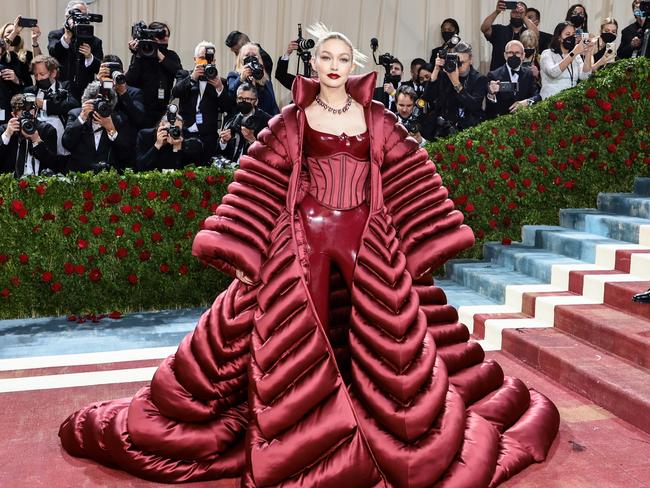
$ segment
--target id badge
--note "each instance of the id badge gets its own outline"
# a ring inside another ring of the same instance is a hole
[[[201,112],[197,112],[196,114],[196,118],[195,118],[197,126],[198,125],[203,124],[203,117]]]
[[[4,121],[5,119],[5,111],[4,109],[0,109],[0,121]]]
[[[165,98],[165,90],[163,88],[159,88],[158,91],[158,99],[160,100],[164,100]]]

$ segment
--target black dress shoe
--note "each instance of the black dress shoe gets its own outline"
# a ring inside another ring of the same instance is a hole
[[[633,296],[632,301],[637,302],[650,304],[650,289],[646,291]]]

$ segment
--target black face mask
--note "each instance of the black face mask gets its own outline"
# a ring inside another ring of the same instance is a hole
[[[511,56],[507,58],[507,63],[509,67],[513,70],[517,70],[521,65],[521,59],[517,56]]]
[[[536,50],[533,48],[525,48],[524,51],[526,59],[531,57],[535,54]]]
[[[606,43],[611,43],[615,42],[616,38],[617,38],[616,34],[607,32],[603,33],[601,33],[601,39]]]
[[[524,20],[521,18],[511,18],[510,21],[510,25],[514,28],[518,28],[523,26],[524,24]]]
[[[455,34],[455,32],[442,32],[442,38],[445,43],[449,41]]]
[[[22,41],[21,35],[20,37],[19,35],[14,38],[14,40],[9,44],[14,47],[18,47]]]
[[[49,89],[51,85],[51,82],[49,78],[48,78],[36,81],[36,86],[41,90],[45,91]]]
[[[584,22],[584,15],[580,14],[576,15],[572,15],[570,18],[570,21],[573,26],[577,28],[582,26]]]
[[[401,79],[401,75],[390,75],[386,77],[386,83],[391,83],[396,89]]]
[[[563,47],[568,50],[571,51],[575,47],[576,41],[575,36],[571,36],[566,38],[562,41],[562,43]]]
[[[237,107],[238,111],[244,115],[248,115],[253,109],[253,105],[249,102],[243,101],[237,103]]]
[[[158,44],[158,49],[162,52],[166,52],[168,49],[168,44]]]

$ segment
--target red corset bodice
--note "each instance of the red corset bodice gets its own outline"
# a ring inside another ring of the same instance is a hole
[[[305,160],[310,179],[308,192],[324,205],[337,209],[345,209],[354,208],[365,202],[368,190],[368,178],[370,167],[369,157],[370,145],[368,131],[354,136],[338,135],[317,131],[306,124],[305,129],[304,149]]]

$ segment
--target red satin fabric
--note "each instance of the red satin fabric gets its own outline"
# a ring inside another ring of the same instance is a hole
[[[532,463],[543,460],[558,430],[559,412],[547,398],[504,373],[495,361],[485,361],[482,349],[469,341],[469,333],[441,291],[425,278],[428,271],[473,243],[473,235],[451,203],[432,162],[388,112],[371,100],[376,74],[349,79],[348,90],[364,107],[370,142],[370,166],[367,204],[351,210],[330,210],[300,188],[305,124],[304,108],[316,97],[318,83],[299,77],[294,85],[295,104],[273,119],[243,158],[227,197],[194,240],[193,251],[201,260],[229,273],[241,270],[259,282],[249,288],[235,280],[202,317],[197,327],[159,368],[150,385],[130,399],[93,404],[71,415],[60,428],[61,442],[68,452],[121,468],[142,477],[168,483],[241,476],[243,487],[291,486],[400,487],[489,487],[498,485]]]

